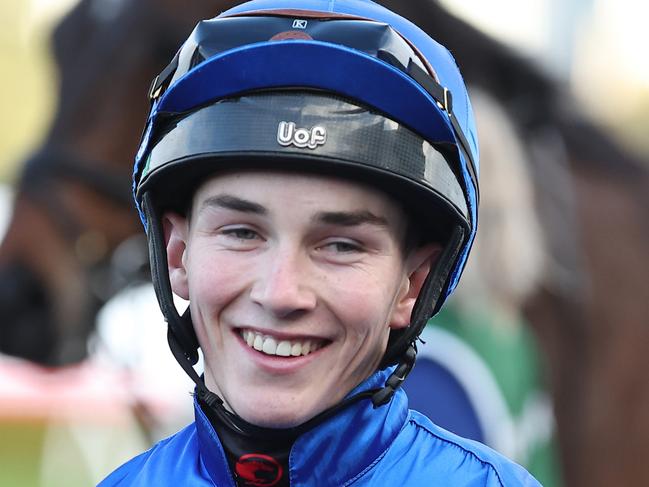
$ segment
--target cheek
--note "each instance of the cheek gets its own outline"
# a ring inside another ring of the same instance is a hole
[[[368,278],[368,274],[363,273],[359,276],[349,276],[336,288],[336,292],[330,298],[330,302],[334,304],[337,313],[347,325],[347,333],[362,337],[389,332],[389,326],[390,318],[396,302],[398,287],[395,283],[396,277],[394,272],[372,273],[373,278]]]
[[[245,286],[245,280],[249,272],[237,259],[220,252],[211,252],[205,249],[195,249],[187,263],[189,291],[190,302],[197,307],[212,309],[222,307],[237,296]]]

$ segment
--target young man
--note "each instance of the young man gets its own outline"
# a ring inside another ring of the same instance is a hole
[[[196,422],[118,469],[100,485],[323,486],[360,485],[538,485],[523,469],[487,448],[445,432],[407,406],[407,399],[399,387],[414,364],[418,334],[457,284],[475,234],[478,193],[476,136],[467,93],[457,68],[449,53],[409,22],[372,2],[360,0],[255,0],[198,25],[172,62],[151,85],[152,108],[134,170],[136,198],[149,238],[153,279],[161,307],[169,324],[169,342],[176,359],[196,383]],[[182,317],[173,306],[172,291],[191,303]],[[199,346],[204,354],[205,372],[200,378],[194,370]]]

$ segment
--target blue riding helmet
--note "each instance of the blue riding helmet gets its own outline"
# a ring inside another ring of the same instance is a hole
[[[218,404],[221,400],[208,391],[192,367],[197,358],[197,344],[188,312],[179,317],[172,301],[160,215],[167,209],[186,209],[195,186],[209,174],[232,168],[276,168],[332,174],[373,185],[390,194],[405,207],[421,236],[444,243],[444,251],[422,288],[407,329],[393,332],[382,366],[399,364],[386,386],[371,397],[377,407],[387,401],[414,364],[417,339],[426,323],[456,287],[475,236],[477,224],[478,188],[478,151],[475,124],[464,81],[451,54],[412,23],[369,0],[253,0],[199,23],[166,69],[153,81],[150,92],[152,105],[134,167],[135,201],[148,234],[154,285],[163,312],[169,324],[169,341],[174,355],[197,384],[198,393],[208,402]]]

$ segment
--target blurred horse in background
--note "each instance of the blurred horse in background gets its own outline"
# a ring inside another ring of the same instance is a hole
[[[147,89],[152,79],[167,63],[198,18],[208,17],[218,13],[213,2],[204,0],[185,3],[181,1],[125,0],[118,1],[82,0],[58,25],[52,39],[53,55],[59,78],[58,103],[49,132],[43,142],[25,162],[17,185],[13,211],[5,237],[0,247],[0,352],[21,357],[41,364],[58,366],[78,362],[87,356],[87,339],[93,330],[96,312],[112,295],[148,267],[145,244],[127,240],[142,231],[133,208],[130,186],[132,163],[147,110]]]
[[[521,142],[532,183],[540,230],[527,226],[530,240],[541,241],[542,257],[533,252],[516,260],[532,267],[535,278],[524,282],[525,291],[508,297],[507,290],[516,289],[515,282],[499,294],[504,303],[530,323],[540,343],[557,420],[564,480],[568,486],[649,485],[649,463],[643,460],[649,444],[649,385],[640,371],[645,366],[648,341],[647,251],[649,242],[649,177],[646,165],[622,149],[607,132],[584,117],[564,88],[523,58],[452,15],[433,0],[387,1],[381,2],[413,21],[452,50],[469,84],[489,97],[509,118]],[[45,364],[62,365],[84,359],[98,307],[134,276],[133,268],[146,267],[146,250],[120,252],[120,245],[141,231],[129,197],[132,161],[147,109],[146,91],[150,81],[160,72],[197,20],[212,16],[238,2],[124,0],[113,2],[82,0],[54,32],[54,55],[60,71],[59,104],[48,136],[26,163],[18,184],[10,226],[0,248],[0,351]],[[506,259],[480,270],[483,291],[501,286]],[[126,270],[121,279],[114,280],[115,263]],[[504,187],[501,196],[512,196],[515,188]],[[519,203],[510,200],[505,204],[515,212]],[[615,109],[614,88],[607,103]],[[482,141],[483,147],[499,143]]]
[[[12,448],[25,454],[0,458],[0,482],[15,483],[18,475],[21,485],[93,485],[125,459],[139,451],[155,438],[156,417],[172,413],[169,403],[160,403],[161,392],[152,395],[132,367],[137,360],[108,365],[95,355],[89,362],[89,338],[95,331],[97,314],[104,303],[128,284],[142,279],[148,272],[148,255],[130,190],[133,159],[148,109],[147,91],[151,81],[168,62],[198,19],[214,16],[222,6],[207,0],[115,0],[81,0],[62,20],[53,33],[51,47],[58,80],[57,105],[46,138],[25,161],[14,190],[13,207],[0,249],[0,377],[3,387],[0,408],[2,434],[14,439]],[[16,424],[31,424],[32,436],[23,434],[11,437]],[[13,361],[7,354],[24,359]]]
[[[510,116],[524,146],[534,184],[535,199],[546,248],[543,272],[536,286],[522,304],[522,312],[532,326],[542,349],[555,409],[565,484],[575,486],[649,485],[649,463],[644,459],[649,445],[649,385],[643,373],[649,341],[649,218],[649,164],[623,149],[607,131],[590,121],[571,99],[566,89],[530,62],[452,15],[434,1],[404,2],[384,2],[417,23],[452,51],[468,83],[489,94]],[[494,286],[499,286],[500,269],[492,268],[482,276]],[[615,110],[615,87],[611,87],[611,99],[601,100]],[[481,231],[486,237],[490,230],[483,226]],[[512,211],[517,211],[516,202],[511,202]],[[506,194],[514,188],[501,188]]]

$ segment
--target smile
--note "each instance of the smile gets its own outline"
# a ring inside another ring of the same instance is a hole
[[[312,339],[291,340],[279,339],[249,330],[240,330],[240,334],[246,344],[252,348],[267,355],[272,355],[286,357],[291,357],[305,356],[321,348],[325,345],[324,341]]]

